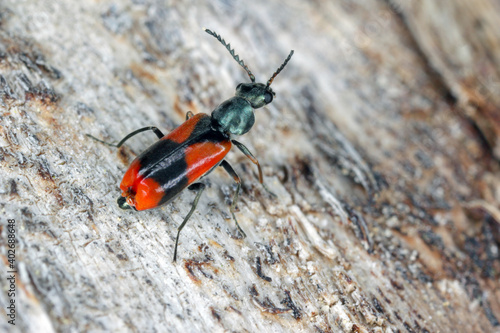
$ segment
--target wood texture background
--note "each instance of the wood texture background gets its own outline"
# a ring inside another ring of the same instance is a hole
[[[0,330],[12,332],[81,332],[86,331],[191,332],[500,332],[500,139],[500,2],[495,0],[317,1],[130,1],[8,0],[0,2],[0,189],[1,257],[6,266],[0,269]],[[186,192],[168,206],[145,212],[121,211],[116,205],[121,177],[132,159],[155,140],[154,134],[140,135],[118,151],[88,139],[85,132],[113,142],[141,126],[155,125],[167,132],[182,122],[188,110],[208,113],[233,94],[236,84],[249,78],[215,39],[203,32],[202,26],[219,32],[245,61],[260,81],[265,82],[293,48],[296,54],[272,85],[277,97],[270,106],[256,111],[256,126],[241,139],[263,163],[267,186],[279,196],[275,201],[258,185],[255,166],[236,150],[227,157],[244,181],[237,217],[249,237],[237,240],[228,208],[235,189],[231,178],[219,169],[205,179],[209,187],[181,237],[178,263],[171,263],[177,226],[188,212],[194,195]],[[17,221],[17,326],[9,325],[4,313],[7,303],[7,218]]]

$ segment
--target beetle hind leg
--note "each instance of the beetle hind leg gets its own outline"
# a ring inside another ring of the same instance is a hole
[[[173,261],[175,262],[177,257],[177,252],[178,244],[180,233],[183,228],[195,210],[202,193],[205,189],[206,185],[202,183],[196,183],[189,186],[188,189],[197,192],[197,194],[193,202],[191,209],[181,224],[178,228],[177,236],[176,239],[175,244]]]
[[[121,196],[117,199],[117,203],[119,207],[120,208],[124,210],[130,209],[132,208],[127,202],[125,197]]]
[[[154,132],[159,139],[161,139],[164,135],[157,127],[153,126],[149,126],[147,127],[141,128],[132,132],[125,136],[122,140],[115,144],[116,143],[109,143],[99,139],[89,134],[85,135],[99,142],[112,147],[120,148],[127,140],[136,135],[142,132],[144,132],[150,130]]]
[[[245,233],[240,226],[236,218],[234,211],[235,206],[238,199],[239,193],[241,186],[241,180],[240,178],[231,166],[227,161],[222,161],[220,165],[226,170],[230,176],[232,176],[235,181],[237,185],[237,188],[233,198],[233,201],[230,208],[230,211],[237,227],[242,237],[246,237]]]

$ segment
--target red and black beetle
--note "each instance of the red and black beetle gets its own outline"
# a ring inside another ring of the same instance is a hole
[[[242,135],[249,131],[255,122],[254,110],[271,103],[275,95],[270,86],[276,76],[281,72],[293,55],[293,50],[265,85],[255,82],[255,77],[244,63],[234,52],[221,36],[205,28],[207,33],[215,37],[223,44],[233,57],[245,70],[251,79],[251,83],[240,83],[236,88],[235,96],[223,102],[210,115],[202,113],[194,115],[191,111],[187,112],[186,121],[166,136],[157,128],[152,126],[139,129],[129,134],[117,144],[109,144],[89,135],[98,141],[114,147],[119,147],[136,134],[150,130],[156,134],[159,140],[138,156],[131,164],[126,172],[120,185],[122,193],[117,201],[120,208],[125,209],[145,210],[157,207],[170,201],[186,188],[197,192],[191,209],[179,227],[174,250],[174,262],[177,256],[177,248],[180,232],[194,211],[205,186],[197,181],[218,166],[222,166],[234,179],[237,185],[230,211],[237,227],[242,236],[246,236],[238,223],[234,213],[234,208],[237,201],[241,184],[240,178],[228,162],[223,159],[234,144],[238,148],[258,167],[259,181],[263,184],[262,171],[258,161],[243,144],[233,139],[233,135]]]

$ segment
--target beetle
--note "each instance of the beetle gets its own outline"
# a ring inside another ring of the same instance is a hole
[[[247,147],[232,137],[246,134],[255,123],[254,110],[271,103],[275,94],[270,86],[274,79],[283,69],[292,57],[293,49],[282,64],[265,84],[255,82],[255,77],[245,64],[220,35],[208,29],[203,29],[210,35],[216,38],[229,52],[233,58],[248,74],[251,82],[237,84],[235,96],[223,102],[212,111],[211,115],[200,113],[195,115],[190,111],[186,112],[186,121],[165,136],[157,127],[149,126],[133,131],[116,144],[108,143],[87,134],[91,138],[110,146],[119,148],[130,138],[142,132],[153,131],[159,140],[135,158],[124,175],[120,185],[121,195],[117,200],[118,206],[123,209],[145,210],[155,208],[169,202],[186,188],[197,193],[190,210],[177,230],[173,259],[175,263],[177,256],[177,250],[180,233],[195,210],[205,186],[199,179],[208,174],[219,165],[235,180],[237,187],[229,210],[240,234],[247,237],[237,221],[234,211],[241,186],[241,180],[230,164],[224,159],[233,144],[257,166],[259,181],[265,188],[260,164]]]

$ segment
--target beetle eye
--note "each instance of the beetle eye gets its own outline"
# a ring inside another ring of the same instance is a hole
[[[237,90],[241,87],[242,83],[239,83],[236,88]]]
[[[265,92],[264,97],[265,103],[268,104],[271,102],[272,102],[273,99],[273,95],[269,92]]]

